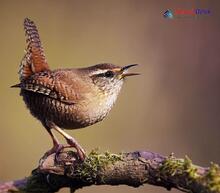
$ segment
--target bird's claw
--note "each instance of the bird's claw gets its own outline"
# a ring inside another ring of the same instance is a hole
[[[72,138],[68,138],[70,139],[67,139],[67,143],[70,145],[67,147],[74,147],[77,151],[77,153],[81,161],[84,161],[86,157],[86,153],[84,149]]]

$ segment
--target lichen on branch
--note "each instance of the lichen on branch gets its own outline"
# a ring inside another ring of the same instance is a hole
[[[194,165],[188,157],[181,159],[176,158],[172,155],[166,157],[159,154],[147,151],[139,151],[127,153],[114,154],[109,152],[101,153],[94,149],[87,157],[84,162],[80,161],[75,152],[69,151],[60,153],[56,160],[54,153],[48,157],[43,157],[37,169],[33,170],[32,174],[27,178],[17,181],[11,181],[10,186],[3,186],[7,183],[0,185],[0,193],[3,188],[8,192],[11,190],[19,192],[41,192],[50,193],[55,192],[64,187],[71,187],[71,193],[82,187],[93,185],[120,185],[122,184],[134,187],[138,187],[145,184],[150,184],[164,187],[168,190],[175,188],[184,192],[203,193],[220,193],[220,169],[217,164],[213,164],[208,168],[206,168]]]

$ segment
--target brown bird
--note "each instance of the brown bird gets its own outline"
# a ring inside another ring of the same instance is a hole
[[[21,62],[19,71],[20,83],[11,87],[19,87],[21,90],[20,94],[22,97],[27,107],[33,116],[39,119],[50,135],[53,141],[53,147],[44,155],[49,155],[53,153],[57,153],[66,147],[74,147],[77,151],[78,155],[81,160],[85,160],[85,152],[75,139],[62,130],[65,129],[76,129],[85,127],[91,125],[104,119],[111,109],[117,98],[123,84],[124,78],[128,76],[137,75],[137,73],[128,73],[127,69],[138,64],[133,64],[122,67],[108,63],[99,64],[84,68],[75,68],[51,70],[46,60],[37,29],[33,21],[27,18],[24,21],[24,28],[26,36],[27,47],[26,52]],[[61,145],[56,137],[52,132],[52,128],[59,133],[66,139],[68,145]]]

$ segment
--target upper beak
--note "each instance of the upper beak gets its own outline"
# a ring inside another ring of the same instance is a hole
[[[129,64],[131,65],[127,65],[121,68],[122,74],[121,73],[122,78],[129,76],[140,75],[139,73],[128,73],[128,69],[134,66],[137,66],[139,64]]]

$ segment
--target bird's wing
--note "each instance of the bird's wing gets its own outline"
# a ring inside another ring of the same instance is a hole
[[[44,54],[43,47],[42,47],[40,39],[37,28],[33,21],[29,20],[31,19],[26,18],[24,21],[24,28],[26,37],[26,41],[27,45],[26,52],[21,62],[19,71],[20,79],[21,80],[23,80],[35,73],[47,70],[49,70],[49,67]]]
[[[49,97],[60,101],[67,104],[73,104],[77,103],[78,100],[83,98],[82,92],[83,92],[81,88],[81,92],[78,91],[78,87],[72,81],[71,84],[67,81],[68,79],[67,75],[64,73],[62,73],[54,75],[53,72],[48,71],[44,71],[33,75],[17,84],[11,87],[18,87],[24,90],[30,91],[36,93],[45,95]]]

